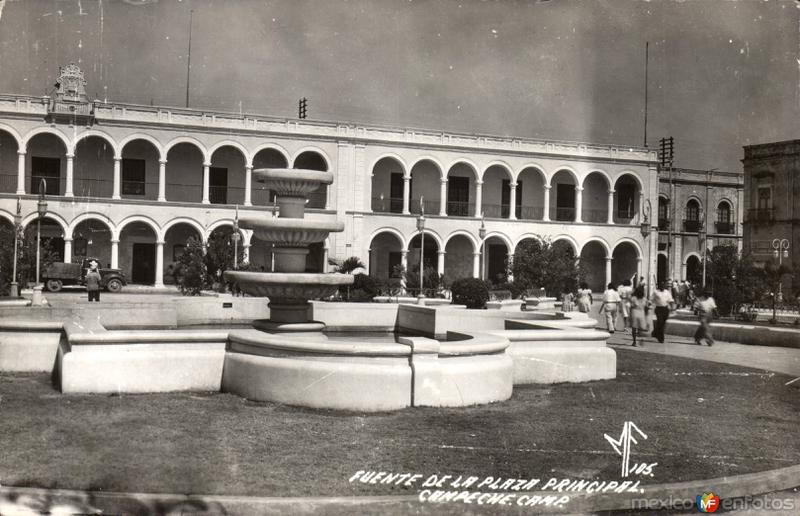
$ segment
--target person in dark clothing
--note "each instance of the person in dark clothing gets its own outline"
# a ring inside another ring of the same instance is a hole
[[[88,302],[94,301],[99,302],[100,287],[101,277],[97,269],[97,262],[92,262],[89,269],[86,274],[85,281],[88,294]]]

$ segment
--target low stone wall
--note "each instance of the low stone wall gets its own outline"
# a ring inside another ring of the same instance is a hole
[[[55,365],[59,343],[63,334],[63,324],[59,321],[54,322],[41,320],[0,320],[0,371],[7,372],[52,372]]]
[[[394,303],[357,303],[312,301],[310,315],[312,319],[324,322],[330,331],[342,331],[355,332],[359,331],[376,332],[392,332],[396,330],[399,305]],[[370,315],[361,315],[366,313]]]
[[[720,322],[713,322],[712,327],[712,332],[716,340],[753,345],[800,348],[800,329],[784,328]],[[692,338],[699,325],[697,321],[677,319],[668,319],[665,332],[669,334]]]
[[[181,297],[172,299],[176,313],[176,323],[178,327],[182,327],[202,324],[207,325],[242,324],[249,324],[258,319],[265,319],[269,317],[268,300],[264,298],[246,297],[236,297],[229,295],[221,295],[217,297]]]

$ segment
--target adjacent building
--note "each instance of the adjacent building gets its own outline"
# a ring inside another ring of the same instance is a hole
[[[713,170],[703,170],[665,167],[659,171],[658,211],[657,219],[658,229],[657,281],[672,280],[688,280],[702,285],[702,268],[704,247],[707,251],[718,245],[731,244],[742,250],[743,199],[744,179],[742,173]]]
[[[312,248],[310,270],[325,270],[328,258],[361,257],[375,276],[389,278],[396,266],[418,267],[421,241],[417,219],[424,210],[424,261],[450,279],[466,276],[501,277],[518,244],[528,238],[550,238],[589,264],[592,287],[601,290],[605,282],[655,274],[656,230],[650,208],[658,201],[659,183],[655,153],[645,148],[453,133],[421,129],[376,126],[95,101],[87,100],[82,72],[72,64],[62,69],[54,97],[0,95],[0,220],[11,224],[18,197],[22,204],[24,226],[36,221],[37,194],[44,178],[48,205],[42,231],[66,262],[89,255],[122,269],[133,282],[160,285],[171,280],[170,271],[190,236],[205,242],[214,231],[231,231],[236,205],[240,213],[271,213],[270,193],[253,180],[253,170],[262,167],[292,167],[332,171],[336,181],[310,199],[306,218],[345,221],[345,231]],[[270,270],[272,244],[255,240],[249,231],[242,231],[242,244],[252,263]],[[487,233],[480,239],[482,222]]]
[[[755,260],[763,263],[769,260],[779,261],[796,270],[796,255],[800,241],[800,140],[785,141],[745,146],[743,163],[745,192],[744,203],[747,213],[744,225],[744,244]],[[789,279],[787,276],[784,286]]]

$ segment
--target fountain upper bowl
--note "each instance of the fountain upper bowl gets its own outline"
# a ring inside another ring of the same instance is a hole
[[[271,190],[275,191],[279,196],[298,197],[305,197],[319,188],[320,184],[332,184],[334,179],[333,174],[330,172],[302,169],[270,168],[253,169],[253,178],[258,182],[263,184]]]

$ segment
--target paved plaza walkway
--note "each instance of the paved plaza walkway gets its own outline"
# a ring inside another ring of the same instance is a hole
[[[695,345],[692,338],[667,335],[666,341],[662,344],[652,337],[645,337],[644,346],[633,348],[631,334],[617,331],[608,341],[611,346],[623,346],[638,351],[663,354],[730,364],[767,370],[781,373],[795,377],[800,377],[800,349],[768,346],[757,346],[717,341],[713,347]],[[798,379],[795,383],[800,383]]]

